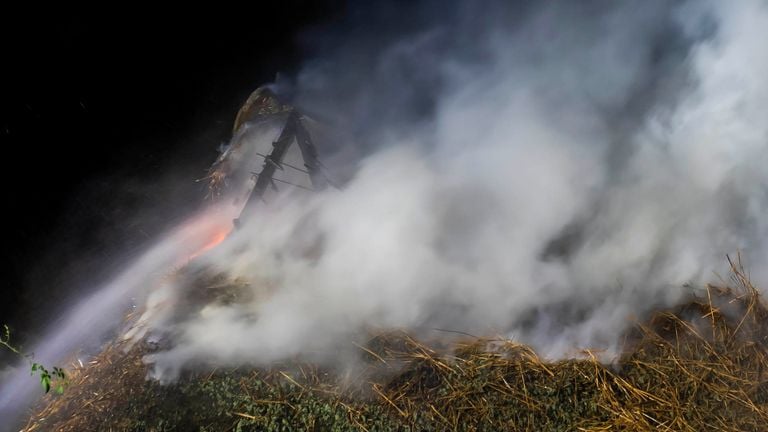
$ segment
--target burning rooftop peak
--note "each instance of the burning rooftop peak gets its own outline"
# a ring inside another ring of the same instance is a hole
[[[269,87],[261,86],[251,93],[248,98],[239,109],[233,127],[233,135],[236,135],[247,122],[258,121],[259,117],[289,112],[294,109],[292,106],[282,103],[277,96]]]
[[[285,191],[312,191],[322,188],[329,183],[311,135],[305,124],[306,117],[293,107],[280,101],[276,94],[267,87],[260,87],[252,93],[239,110],[234,123],[232,140],[212,166],[208,176],[212,196],[221,196],[232,205],[239,209],[241,215],[236,222],[244,223],[242,215],[252,212],[254,207],[264,202],[270,202]]]
[[[174,263],[167,271],[169,277],[157,282],[149,294],[139,317],[124,333],[122,339],[134,343],[144,338],[150,329],[166,324],[173,314],[183,290],[175,280],[174,274],[224,242],[232,232],[232,219],[237,227],[255,218],[256,207],[290,193],[318,190],[328,183],[311,136],[304,123],[305,117],[293,107],[280,101],[273,91],[263,86],[254,91],[240,108],[235,119],[231,141],[211,167],[208,176],[210,191],[216,200],[210,207],[179,226],[174,235],[184,247]]]

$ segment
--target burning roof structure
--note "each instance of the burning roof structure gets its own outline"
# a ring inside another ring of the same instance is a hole
[[[60,395],[48,394],[34,410],[23,431],[140,430],[345,430],[427,431],[450,430],[642,430],[760,430],[768,416],[768,329],[768,307],[738,261],[730,262],[732,283],[695,290],[676,307],[659,309],[634,324],[624,335],[622,347],[612,364],[601,363],[596,352],[585,351],[571,359],[549,360],[538,355],[531,347],[505,338],[488,339],[465,334],[424,341],[409,333],[373,328],[353,341],[355,368],[317,363],[300,356],[270,363],[221,367],[203,362],[185,367],[176,381],[168,385],[147,379],[151,366],[146,359],[162,350],[166,341],[149,337],[144,326],[154,316],[204,312],[204,304],[247,303],[254,292],[249,281],[233,280],[204,266],[185,265],[174,273],[184,296],[162,295],[173,290],[156,289],[146,307],[129,314],[126,321],[134,322],[129,333],[107,345],[89,361],[70,364],[66,390]],[[239,208],[239,223],[248,223],[257,206],[277,200],[281,194],[307,193],[330,185],[307,126],[307,118],[278,99],[267,87],[256,90],[237,113],[231,142],[211,168],[208,178],[214,198]],[[223,238],[213,229],[214,235],[195,256],[217,245]],[[207,225],[192,221],[193,232]]]
[[[232,140],[212,166],[207,177],[212,195],[231,200],[231,204],[240,208],[241,215],[236,222],[241,224],[248,219],[247,215],[260,203],[269,202],[285,191],[314,191],[327,186],[329,182],[311,135],[306,125],[307,118],[295,108],[280,101],[276,94],[267,87],[260,87],[252,93],[239,110],[234,123]]]

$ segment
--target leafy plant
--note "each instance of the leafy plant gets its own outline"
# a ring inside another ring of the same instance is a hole
[[[64,380],[66,379],[66,375],[63,369],[58,367],[54,366],[52,370],[50,371],[41,364],[33,362],[31,366],[31,373],[39,372],[40,376],[41,384],[45,392],[48,393],[51,388],[52,380],[55,378],[57,382],[56,393],[62,394],[64,390]]]
[[[55,366],[50,369],[39,363],[33,361],[33,355],[23,353],[19,347],[14,346],[11,342],[11,333],[8,325],[3,325],[3,333],[0,337],[0,344],[19,356],[27,360],[30,365],[30,375],[38,373],[40,377],[40,382],[43,389],[47,394],[51,389],[52,385],[55,385],[55,391],[59,394],[63,394],[66,381],[66,372],[62,368]]]

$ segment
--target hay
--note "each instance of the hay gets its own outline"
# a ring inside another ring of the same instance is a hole
[[[742,268],[734,263],[732,279],[728,286],[709,286],[674,309],[654,312],[626,334],[624,353],[611,365],[602,364],[587,351],[584,358],[549,362],[542,360],[529,347],[509,341],[470,339],[450,344],[422,343],[402,332],[384,333],[359,346],[363,366],[350,377],[346,373],[296,361],[264,369],[238,369],[189,374],[173,385],[165,386],[145,379],[146,368],[140,359],[150,348],[139,344],[125,354],[119,344],[109,346],[89,364],[74,367],[65,395],[47,396],[44,405],[32,417],[24,431],[145,430],[149,431],[348,430],[379,431],[492,431],[505,430],[528,431],[702,431],[706,430],[759,431],[768,423],[768,310]]]

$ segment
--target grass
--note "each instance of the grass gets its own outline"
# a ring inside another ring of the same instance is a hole
[[[376,335],[360,349],[362,367],[354,372],[325,369],[296,361],[265,368],[244,368],[188,373],[177,383],[165,386],[146,379],[146,367],[141,360],[150,348],[137,344],[126,353],[120,344],[110,345],[88,365],[73,367],[65,395],[49,395],[23,431],[81,431],[85,430],[142,431],[495,431],[752,431],[765,430],[768,416],[768,310],[740,265],[732,263],[732,277],[728,284],[705,287],[675,308],[653,313],[626,333],[623,353],[610,365],[603,364],[587,351],[583,358],[551,362],[543,360],[527,346],[504,340],[470,339],[447,346],[437,343],[423,343],[400,331]]]

